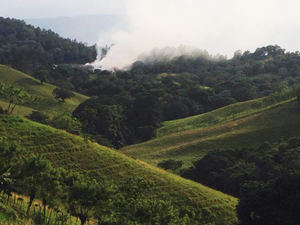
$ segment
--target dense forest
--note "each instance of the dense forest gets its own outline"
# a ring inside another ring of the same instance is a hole
[[[242,224],[290,224],[292,225],[297,219],[300,208],[300,198],[299,194],[300,186],[300,153],[299,149],[300,143],[300,138],[294,138],[287,141],[283,141],[275,144],[265,143],[259,147],[254,149],[250,148],[223,150],[209,152],[205,157],[195,162],[193,167],[183,172],[183,176],[240,198],[240,202],[238,208],[240,219]]]
[[[31,74],[44,68],[49,70],[54,64],[62,64],[66,63],[71,64],[82,64],[93,61],[96,57],[96,51],[95,46],[89,47],[74,40],[60,38],[62,37],[50,30],[44,30],[25,24],[25,22],[19,20],[0,17],[0,64],[8,64],[18,69]]]
[[[120,146],[146,140],[153,137],[155,129],[160,126],[161,121],[171,120],[203,113],[234,103],[265,96],[277,91],[281,91],[290,87],[295,87],[300,80],[300,56],[299,52],[287,53],[278,46],[269,46],[257,49],[254,53],[246,52],[242,54],[236,53],[234,58],[227,60],[222,58],[218,59],[201,56],[197,58],[181,57],[165,62],[156,62],[149,65],[140,62],[134,63],[131,69],[127,71],[118,71],[112,72],[99,70],[82,73],[78,72],[60,73],[61,77],[66,76],[70,86],[80,93],[95,97],[83,104],[74,112],[74,116],[83,122],[84,126],[90,128],[95,121],[91,118],[84,117],[84,112],[92,105],[97,105],[97,113],[101,113],[103,107],[114,109],[116,115],[115,119],[117,132],[106,131],[95,128],[91,133],[98,133],[113,141],[114,146]],[[56,72],[61,68],[57,68]]]

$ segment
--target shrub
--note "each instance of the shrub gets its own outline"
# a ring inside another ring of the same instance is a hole
[[[163,161],[159,163],[158,162],[158,167],[160,167],[167,170],[174,170],[174,171],[182,167],[183,163],[182,161],[170,160],[165,160]]]
[[[49,119],[49,116],[43,113],[44,112],[37,111],[33,111],[28,117],[29,119],[40,123],[47,124]]]
[[[81,133],[81,124],[77,119],[72,117],[69,115],[64,113],[56,116],[51,120],[50,125],[58,129],[60,129],[68,131],[70,133],[75,134],[77,135]]]

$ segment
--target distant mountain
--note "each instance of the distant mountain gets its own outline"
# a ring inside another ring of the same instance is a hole
[[[34,26],[46,29],[50,29],[57,33],[61,36],[67,38],[75,39],[82,42],[86,43],[89,45],[94,45],[98,40],[102,32],[103,34],[103,42],[107,42],[107,38],[104,34],[110,33],[110,31],[117,29],[126,29],[126,25],[125,16],[119,15],[81,15],[83,16],[67,17],[48,18],[36,19],[25,19],[26,22]]]

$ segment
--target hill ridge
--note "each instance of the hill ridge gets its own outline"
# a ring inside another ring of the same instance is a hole
[[[183,168],[191,166],[193,162],[203,157],[209,150],[238,148],[256,146],[266,141],[275,141],[279,138],[289,138],[297,135],[300,130],[296,125],[300,125],[300,120],[297,115],[300,110],[295,97],[291,97],[289,94],[284,98],[276,102],[258,107],[249,112],[243,112],[235,118],[222,118],[218,121],[211,115],[224,115],[226,110],[243,105],[247,108],[247,104],[262,104],[262,101],[268,102],[270,99],[266,98],[258,99],[243,103],[239,103],[219,109],[203,115],[199,115],[195,117],[166,122],[164,126],[168,127],[164,131],[164,135],[152,139],[146,142],[124,147],[120,150],[128,155],[133,156],[154,165],[156,165],[164,160],[170,159],[183,161]],[[212,122],[211,125],[205,124],[201,127],[202,123],[195,121],[194,125],[194,129],[190,127],[185,127],[182,131],[176,132],[176,127],[185,126],[188,119],[190,123],[202,117],[206,118],[210,117]],[[174,132],[167,126],[172,126],[175,130]]]
[[[174,207],[179,209],[187,207],[192,207],[194,212],[203,214],[201,221],[193,220],[193,224],[204,224],[212,222],[222,225],[227,221],[225,224],[235,224],[237,221],[235,213],[235,206],[238,201],[234,198],[194,182],[186,180],[176,175],[172,174],[141,161],[129,157],[106,147],[84,140],[84,138],[34,122],[30,121],[19,116],[7,115],[0,115],[0,136],[11,143],[16,142],[23,146],[25,155],[31,153],[43,155],[46,159],[51,161],[54,166],[61,166],[67,169],[80,172],[90,177],[97,179],[110,178],[116,185],[120,185],[130,178],[141,179],[150,184],[150,190],[141,190],[148,199],[158,199],[171,201]],[[138,186],[139,189],[143,187]]]

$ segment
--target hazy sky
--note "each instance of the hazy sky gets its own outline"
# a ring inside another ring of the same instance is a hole
[[[138,58],[141,53],[148,52],[155,48],[161,49],[167,46],[176,47],[183,45],[195,47],[206,50],[212,54],[221,54],[231,57],[236,50],[249,50],[253,51],[259,47],[276,44],[290,51],[300,50],[300,0],[294,0],[196,0],[127,0],[126,9],[131,29],[125,32],[121,31],[112,34],[112,41],[115,45],[108,55],[102,62],[98,62],[98,65],[108,68],[115,67],[123,67],[129,64]]]
[[[30,18],[41,18],[50,17],[67,16],[71,16],[87,14],[123,14],[126,0],[0,0],[0,16],[7,17],[13,17],[21,19]]]
[[[254,50],[258,47],[277,44],[290,51],[300,50],[300,0],[294,0],[0,0],[0,16],[6,16],[20,18],[34,18],[68,16],[87,14],[126,14],[129,29],[112,28],[108,34],[99,34],[99,45],[105,45],[103,37],[106,36],[114,46],[105,59],[97,64],[106,68],[123,67],[134,61],[143,53],[151,51],[155,48],[176,47],[184,45],[208,50],[209,53],[215,54],[219,53],[231,57],[235,50]]]

